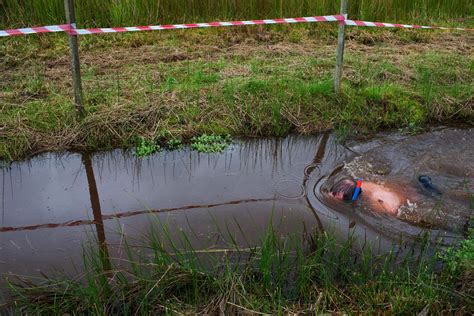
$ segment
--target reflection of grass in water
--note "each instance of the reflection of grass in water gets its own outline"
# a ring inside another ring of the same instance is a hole
[[[441,269],[435,270],[438,256],[428,256],[428,244],[421,247],[420,254],[401,258],[394,252],[377,257],[368,247],[361,251],[355,250],[356,239],[352,238],[341,244],[330,234],[311,234],[281,239],[270,224],[259,246],[241,249],[233,239],[228,248],[199,251],[193,249],[191,238],[183,233],[179,239],[174,238],[168,226],[154,227],[145,239],[143,246],[149,251],[145,255],[142,247],[131,246],[125,238],[126,259],[115,260],[115,268],[111,271],[104,271],[99,253],[91,249],[86,252],[84,258],[88,273],[77,279],[66,278],[61,280],[48,279],[36,282],[25,281],[21,286],[11,284],[16,303],[11,307],[23,312],[48,314],[81,313],[108,314],[113,312],[146,314],[159,312],[174,313],[260,312],[267,313],[307,312],[314,313],[332,311],[351,313],[379,313],[412,314],[427,308],[433,313],[449,310],[466,311],[473,298],[468,292],[454,289],[464,271],[463,266],[453,264],[459,256],[459,251],[450,250],[441,257],[447,264]]]

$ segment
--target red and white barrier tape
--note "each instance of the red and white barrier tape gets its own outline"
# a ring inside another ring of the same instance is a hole
[[[146,31],[161,30],[178,29],[201,28],[232,26],[254,25],[269,24],[282,24],[303,23],[326,22],[331,22],[344,21],[346,16],[340,15],[331,15],[327,16],[320,16],[293,18],[270,19],[262,20],[236,21],[187,24],[161,25],[148,26],[126,27],[102,28],[76,29],[66,25],[60,25],[28,28],[8,30],[0,30],[0,37],[20,35],[25,35],[38,33],[57,32],[65,31],[72,34],[85,35],[104,33],[114,33],[129,32]]]
[[[344,20],[344,23],[349,26],[355,26],[376,27],[399,28],[425,29],[432,29],[451,30],[470,31],[474,31],[474,29],[454,27],[453,28],[447,27],[427,26],[411,25],[391,23],[373,22],[353,20]]]
[[[178,29],[201,28],[215,27],[236,26],[250,25],[273,24],[311,23],[318,22],[342,22],[349,26],[360,26],[377,27],[400,28],[427,29],[455,30],[466,31],[474,31],[474,29],[464,28],[457,28],[430,26],[424,26],[400,24],[349,20],[343,15],[330,15],[328,16],[320,16],[293,18],[239,21],[202,23],[188,24],[159,25],[149,26],[98,28],[76,29],[74,25],[67,24],[27,28],[4,30],[0,30],[0,37],[34,34],[39,33],[62,32],[66,32],[71,34],[84,35],[103,33],[116,33],[161,30]]]
[[[220,22],[185,24],[163,25],[150,26],[132,27],[97,28],[81,29],[74,30],[78,35],[87,35],[101,33],[112,33],[129,32],[144,31],[161,30],[178,29],[201,28],[217,27],[250,25],[273,24],[311,23],[318,22],[331,22],[344,21],[345,17],[342,15],[332,15],[328,16],[318,16],[310,17],[290,18],[274,19],[258,20],[240,21]]]
[[[63,32],[71,30],[71,26],[69,24],[66,24],[62,25],[58,25],[44,26],[38,27],[24,28],[16,29],[4,30],[0,30],[0,37],[10,36],[23,35],[42,33]]]

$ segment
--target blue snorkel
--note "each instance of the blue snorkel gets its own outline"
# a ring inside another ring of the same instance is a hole
[[[442,193],[433,185],[432,180],[429,176],[425,175],[422,175],[418,177],[418,181],[420,182],[421,186],[426,193],[432,197],[436,197],[440,198],[442,195]]]
[[[362,179],[360,177],[357,181],[357,183],[352,199],[353,202],[357,201],[358,198],[361,192]]]

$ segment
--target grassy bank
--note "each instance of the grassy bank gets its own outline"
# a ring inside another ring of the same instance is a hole
[[[310,29],[306,27],[254,27],[229,30],[219,29],[81,37],[82,72],[87,114],[83,119],[78,118],[71,105],[71,85],[67,38],[60,35],[0,39],[0,107],[0,158],[13,160],[46,150],[82,149],[96,150],[134,146],[138,137],[151,140],[188,139],[202,133],[238,136],[280,136],[292,132],[307,134],[336,128],[343,133],[364,133],[387,128],[417,128],[429,124],[447,121],[473,122],[473,86],[474,68],[473,35],[469,33],[454,33],[430,31],[349,29],[345,62],[345,76],[342,95],[332,93],[332,83],[337,25],[317,25]]]
[[[120,1],[108,0],[81,0],[76,2],[79,25],[91,27],[99,26],[103,27],[127,25],[137,25],[163,23],[188,23],[200,21],[231,19],[249,19],[325,15],[337,14],[339,10],[339,1],[331,0],[194,0],[124,0]],[[468,0],[349,0],[349,13],[352,18],[393,22],[422,22],[456,19],[474,16],[474,4]],[[30,0],[26,1],[10,0],[0,1],[0,27],[10,27],[59,24],[65,21],[64,9],[62,0]]]
[[[142,239],[147,241],[133,247],[125,241],[127,257],[120,259],[107,259],[100,253],[90,250],[85,257],[86,274],[73,279],[67,277],[38,280],[26,280],[10,279],[14,301],[3,307],[15,313],[56,315],[71,314],[105,314],[196,313],[269,313],[273,314],[292,313],[323,313],[327,312],[377,314],[416,314],[423,311],[428,314],[468,314],[473,312],[473,262],[474,244],[472,239],[465,240],[459,248],[442,251],[436,256],[429,255],[429,244],[414,246],[415,251],[407,257],[399,256],[396,251],[383,256],[377,256],[368,249],[358,250],[356,238],[341,245],[328,234],[281,239],[270,227],[258,247],[244,249],[234,246],[220,252],[216,249],[200,252],[193,250],[189,243],[189,239],[184,236],[181,243],[175,240],[172,247],[165,250],[164,244],[170,245],[170,240],[152,233]],[[148,249],[144,253],[135,249]]]

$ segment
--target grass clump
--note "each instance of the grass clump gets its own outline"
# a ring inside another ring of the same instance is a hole
[[[231,136],[229,135],[222,136],[218,135],[211,135],[203,134],[203,135],[191,138],[191,148],[199,152],[204,153],[218,153],[222,152],[229,146],[232,141]]]
[[[396,250],[383,255],[377,255],[367,247],[360,247],[356,238],[350,238],[345,242],[338,242],[330,233],[303,235],[282,238],[270,227],[263,235],[260,243],[254,247],[242,248],[233,243],[221,249],[194,250],[190,237],[182,235],[181,240],[172,239],[166,229],[161,228],[162,235],[155,226],[143,239],[143,244],[132,246],[125,240],[126,258],[110,258],[114,264],[112,270],[105,270],[100,254],[92,249],[86,252],[85,259],[86,273],[80,278],[47,279],[34,282],[26,279],[10,283],[13,299],[9,307],[11,312],[57,315],[66,313],[77,314],[100,314],[201,313],[210,314],[265,313],[272,314],[297,313],[416,314],[424,310],[431,314],[472,312],[472,295],[468,291],[465,275],[466,267],[449,268],[467,250],[463,247],[451,250],[440,260],[432,254],[429,242],[416,245],[403,256]]]
[[[166,143],[167,148],[170,150],[180,150],[184,148],[184,145],[181,139],[173,138],[171,139],[169,139]]]
[[[137,142],[136,148],[135,149],[135,153],[137,157],[143,157],[148,156],[161,151],[162,149],[160,145],[154,140],[150,140],[145,138],[141,136],[139,136]]]
[[[221,153],[231,144],[232,140],[230,135],[221,136],[219,135],[210,135],[205,134],[191,138],[191,148],[202,153]],[[135,153],[137,157],[145,157],[154,154],[163,150],[163,146],[160,146],[160,142],[156,139],[151,140],[141,136],[138,136],[136,142]],[[181,138],[171,138],[163,142],[166,149],[171,150],[181,150],[185,146]]]

